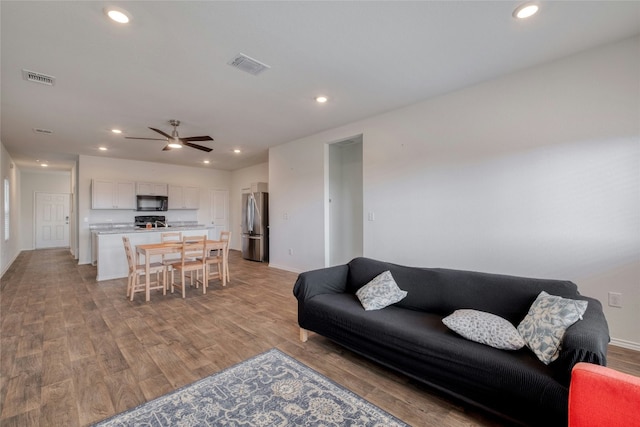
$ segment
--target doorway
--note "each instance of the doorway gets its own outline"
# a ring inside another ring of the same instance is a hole
[[[211,199],[210,218],[211,226],[213,229],[213,236],[209,236],[216,240],[218,240],[222,231],[229,231],[229,194],[228,190],[211,190]]]
[[[35,192],[35,248],[38,249],[60,247],[69,247],[70,194],[64,193],[49,193]]]
[[[363,139],[360,135],[355,137],[329,145],[328,161],[329,165],[328,190],[328,203],[329,229],[327,246],[329,250],[328,259],[330,266],[343,264],[363,254]]]

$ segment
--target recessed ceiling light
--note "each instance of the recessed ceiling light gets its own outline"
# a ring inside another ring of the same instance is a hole
[[[41,163],[40,166],[43,167],[48,167],[48,164],[46,163]]]
[[[99,148],[100,151],[107,151],[108,149],[107,147],[101,146]]]
[[[531,2],[527,2],[517,7],[513,12],[512,16],[517,19],[525,19],[531,17],[539,11],[539,5]]]
[[[112,129],[111,131],[113,132],[111,133],[120,134],[123,132],[121,130],[117,129]]]
[[[208,164],[211,162],[208,160],[204,160],[203,162],[204,164]]]
[[[328,101],[328,98],[325,96],[319,96],[314,99],[319,103],[324,103]]]
[[[241,150],[239,149],[234,149],[233,152],[237,154],[241,153]]]
[[[131,18],[130,14],[126,10],[119,8],[113,7],[109,7],[104,9],[104,13],[111,19],[116,22],[123,24],[130,22]]]

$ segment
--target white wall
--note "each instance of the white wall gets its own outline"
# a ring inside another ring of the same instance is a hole
[[[34,198],[36,192],[61,193],[71,194],[71,171],[65,171],[41,172],[27,171],[22,170],[21,173],[21,216],[20,220],[21,234],[21,250],[30,250],[35,248],[34,229]],[[71,243],[71,232],[70,234],[70,245]]]
[[[78,166],[77,196],[78,200],[79,232],[78,240],[79,244],[79,264],[86,264],[91,262],[91,253],[89,224],[107,222],[134,222],[134,217],[140,214],[134,210],[91,210],[91,180],[95,178],[164,183],[186,186],[200,187],[200,208],[196,210],[170,210],[164,213],[168,221],[197,221],[203,224],[208,224],[211,220],[211,209],[210,190],[215,189],[229,190],[231,172],[221,170],[118,159],[89,156],[80,156]]]
[[[640,348],[640,37],[635,37],[410,106],[272,148],[269,155],[269,176],[271,199],[271,265],[299,272],[325,266],[324,248],[324,145],[363,133],[364,181],[364,215],[374,212],[376,221],[364,221],[364,255],[408,265],[455,268],[527,276],[575,280],[582,293],[602,300],[614,340]],[[612,308],[606,306],[607,291],[622,292],[624,308]],[[294,255],[288,255],[287,248],[295,248]],[[289,220],[281,219],[287,211]]]
[[[232,231],[230,249],[241,250],[241,215],[242,189],[249,187],[251,183],[262,182],[268,182],[269,167],[268,163],[264,163],[233,171],[231,176],[230,199],[230,226],[229,230]]]
[[[20,186],[20,174],[18,169],[14,164],[4,145],[0,143],[0,247],[0,276],[5,273],[20,252],[20,205],[21,201],[19,192]],[[10,183],[9,196],[10,194],[10,220],[9,239],[5,241],[4,223],[5,219],[4,210],[4,178],[8,178]]]

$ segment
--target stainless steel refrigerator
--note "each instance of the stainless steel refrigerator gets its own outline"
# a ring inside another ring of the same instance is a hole
[[[242,195],[242,255],[244,259],[263,262],[267,262],[269,257],[268,224],[268,193],[264,192],[250,192]]]

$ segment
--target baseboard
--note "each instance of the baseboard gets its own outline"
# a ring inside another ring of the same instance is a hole
[[[0,277],[1,279],[15,261],[18,257],[22,251],[23,250],[19,250],[15,255],[4,267],[1,273],[0,272]]]
[[[269,263],[269,267],[287,271],[299,274],[303,272],[303,270],[292,269],[291,267],[278,265],[277,264]]]
[[[610,342],[610,344],[616,346],[632,350],[639,351],[640,351],[640,343],[638,343],[630,341],[620,339],[612,338]]]

